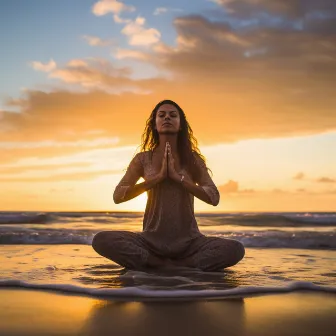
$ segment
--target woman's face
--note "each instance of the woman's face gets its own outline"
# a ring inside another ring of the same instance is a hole
[[[174,105],[168,104],[163,104],[165,105],[161,105],[157,112],[156,117],[156,128],[158,132],[159,133],[163,134],[172,133],[178,133],[180,128],[180,118],[179,113],[177,109]]]

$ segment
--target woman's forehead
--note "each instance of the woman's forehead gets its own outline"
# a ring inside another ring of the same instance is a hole
[[[174,105],[170,104],[164,104],[160,106],[158,110],[159,113],[159,111],[170,112],[176,112],[178,111],[176,107]]]

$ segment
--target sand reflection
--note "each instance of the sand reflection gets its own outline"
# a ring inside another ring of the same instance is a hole
[[[113,302],[105,301],[94,306],[85,326],[81,331],[81,335],[108,335],[112,334],[119,335],[207,335],[222,335],[226,334],[235,335],[241,335],[244,331],[245,319],[244,300],[241,298],[237,299],[230,299],[218,301],[200,301],[188,302],[184,301],[138,302]]]

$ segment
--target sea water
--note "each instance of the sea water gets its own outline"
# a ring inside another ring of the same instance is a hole
[[[142,230],[143,213],[125,212],[0,212],[0,287],[24,287],[86,293],[92,295],[108,295],[118,297],[191,297],[216,297],[232,295],[299,290],[304,289],[336,292],[335,282],[336,276],[336,213],[310,212],[282,213],[204,213],[195,215],[201,232],[205,235],[235,239],[243,243],[246,249],[246,255],[240,263],[232,267],[216,272],[203,272],[196,269],[184,268],[149,272],[127,270],[97,254],[90,246],[94,235],[99,231],[110,230],[127,230],[137,232]]]

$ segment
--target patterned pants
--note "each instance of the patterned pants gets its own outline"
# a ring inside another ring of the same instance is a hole
[[[235,265],[244,257],[245,251],[244,246],[238,241],[230,239],[200,235],[190,239],[189,241],[181,246],[181,244],[161,244],[163,243],[154,244],[147,240],[142,233],[137,233],[126,231],[103,231],[96,234],[93,239],[92,246],[97,253],[129,269],[144,269],[149,266],[149,260],[150,256],[163,259],[170,258],[182,262],[188,259],[188,267],[194,267],[206,271],[213,271],[218,270]]]

